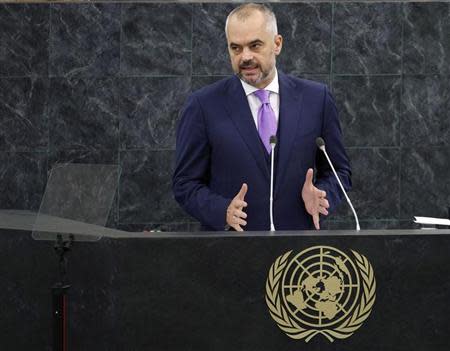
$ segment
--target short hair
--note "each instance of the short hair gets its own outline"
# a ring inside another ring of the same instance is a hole
[[[276,17],[273,11],[267,6],[263,4],[251,3],[246,3],[248,4],[243,4],[235,8],[231,11],[227,17],[225,25],[225,33],[228,37],[227,31],[229,19],[235,15],[239,20],[244,21],[249,17],[256,11],[261,12],[267,19],[267,29],[272,32],[276,36],[278,34],[277,23]]]

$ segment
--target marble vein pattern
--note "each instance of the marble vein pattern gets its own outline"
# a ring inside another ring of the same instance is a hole
[[[0,189],[0,209],[8,209],[38,210],[45,186],[47,174],[47,156],[45,152],[0,152],[0,172],[1,176]]]
[[[76,79],[52,78],[49,108],[50,134],[50,148],[53,152],[59,150],[90,150],[95,149],[118,150],[119,144],[119,119],[118,86],[115,78],[89,79]]]
[[[321,74],[292,74],[295,76],[299,78],[305,79],[313,81],[319,82],[326,85],[327,87],[331,89],[331,80],[329,75]]]
[[[350,148],[347,150],[352,166],[352,190],[349,194],[350,197],[360,220],[389,220],[398,218],[400,205],[399,198],[400,148]],[[346,202],[344,200],[335,215],[329,218],[335,220],[352,219],[353,215]]]
[[[190,75],[191,71],[192,29],[192,5],[184,4],[162,3],[160,4],[123,4],[122,15],[121,70],[121,76],[131,76]]]
[[[193,92],[202,88],[206,86],[227,78],[230,76],[193,76],[191,80],[191,91]]]
[[[142,148],[153,149],[175,149],[175,133],[180,111],[187,98],[190,91],[190,79],[187,77],[168,77],[164,78],[154,77],[139,77],[135,78],[123,78],[120,83],[120,131],[121,149],[128,149]]]
[[[49,89],[49,81],[45,78],[0,78],[0,151],[46,151],[48,147],[48,122],[47,109]]]
[[[49,10],[49,5],[35,4],[0,4],[0,77],[21,77],[33,75],[43,76],[47,76],[48,70],[48,54]]]
[[[287,73],[298,75],[305,73],[324,74],[329,73],[330,69],[331,37],[332,7],[330,3],[284,4],[273,3],[272,7],[277,17],[278,27],[278,31],[283,37],[283,46],[281,54],[277,58],[280,69]]]
[[[346,146],[352,147],[357,146],[362,147],[399,146],[399,127],[401,104],[401,78],[397,76],[336,76],[333,82],[333,89],[344,135]]]
[[[115,76],[119,71],[120,49],[120,4],[51,4],[50,58],[50,76],[55,77],[70,77],[68,78]]]
[[[404,73],[409,74],[450,74],[450,3],[439,2],[427,4],[423,3],[409,3],[404,5],[405,12],[404,29]]]
[[[412,218],[412,216],[426,216],[447,218],[450,205],[450,170],[449,166],[450,154],[450,147],[423,147],[419,144],[410,148],[403,147],[401,157],[402,166],[401,169],[401,195],[402,203],[400,217],[402,219]]]
[[[121,160],[122,174],[119,186],[120,191],[119,218],[120,224],[124,224],[180,222],[186,221],[189,217],[185,214],[174,200],[172,192],[172,177],[173,169],[174,151],[168,150],[151,151],[147,150],[135,150],[131,151],[121,151],[120,156]]]
[[[336,3],[334,18],[334,53],[333,57],[334,67],[334,73],[341,74],[401,74],[401,49],[402,17],[401,4],[389,3]]]
[[[404,81],[403,106],[404,104],[401,122],[401,140],[402,146],[450,146],[450,77],[446,76],[405,76]]]
[[[232,74],[232,70],[229,57],[225,32],[225,25],[227,14],[237,5],[229,4],[212,4],[207,3],[203,4],[197,4],[193,5],[193,35],[192,58],[193,75],[228,75]]]
[[[175,131],[180,112],[189,93],[232,74],[224,30],[226,14],[241,2],[199,1],[138,3],[126,0],[122,3],[42,4],[0,4],[0,130],[1,184],[0,208],[38,209],[48,171],[55,165],[68,162],[120,164],[123,168],[120,184],[108,222],[110,226],[123,225],[140,229],[183,230],[199,230],[199,224],[180,209],[172,197],[171,182]],[[353,190],[350,194],[360,215],[362,228],[411,228],[411,216],[419,214],[445,217],[450,206],[448,172],[450,133],[450,2],[442,2],[356,2],[276,1],[269,4],[277,15],[279,31],[284,37],[284,49],[276,61],[283,72],[330,85],[338,107],[346,145],[353,167]],[[330,229],[353,228],[352,214],[345,204],[325,224]]]
[[[119,156],[119,151],[116,149],[66,149],[57,149],[49,151],[49,170],[53,167],[60,164],[73,163],[96,164],[118,164]]]

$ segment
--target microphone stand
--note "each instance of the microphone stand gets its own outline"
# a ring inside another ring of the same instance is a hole
[[[336,178],[341,189],[353,213],[356,223],[356,230],[360,232],[360,226],[357,214],[343,186],[327,153],[325,147],[325,143],[323,139],[319,137],[319,138],[316,139],[316,143],[318,147],[324,154],[334,174],[335,178]]]
[[[275,231],[273,216],[273,184],[274,174],[273,176],[274,170],[275,149],[275,147],[277,142],[277,138],[274,135],[270,137],[271,155],[271,167],[270,188],[270,231]]]

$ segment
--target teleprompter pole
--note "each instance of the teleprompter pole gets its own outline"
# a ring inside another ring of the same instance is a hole
[[[53,351],[68,351],[68,291],[71,286],[66,283],[67,262],[67,258],[66,254],[70,251],[74,238],[71,234],[68,241],[64,241],[59,233],[58,233],[54,247],[59,259],[59,281],[52,288],[52,303],[53,325]]]

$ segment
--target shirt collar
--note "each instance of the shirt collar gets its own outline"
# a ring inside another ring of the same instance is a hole
[[[279,94],[279,86],[277,69],[275,67],[275,74],[274,79],[263,89],[274,93]],[[258,88],[257,88],[245,82],[241,79],[241,83],[245,92],[246,96],[248,96],[258,90],[260,89]]]

